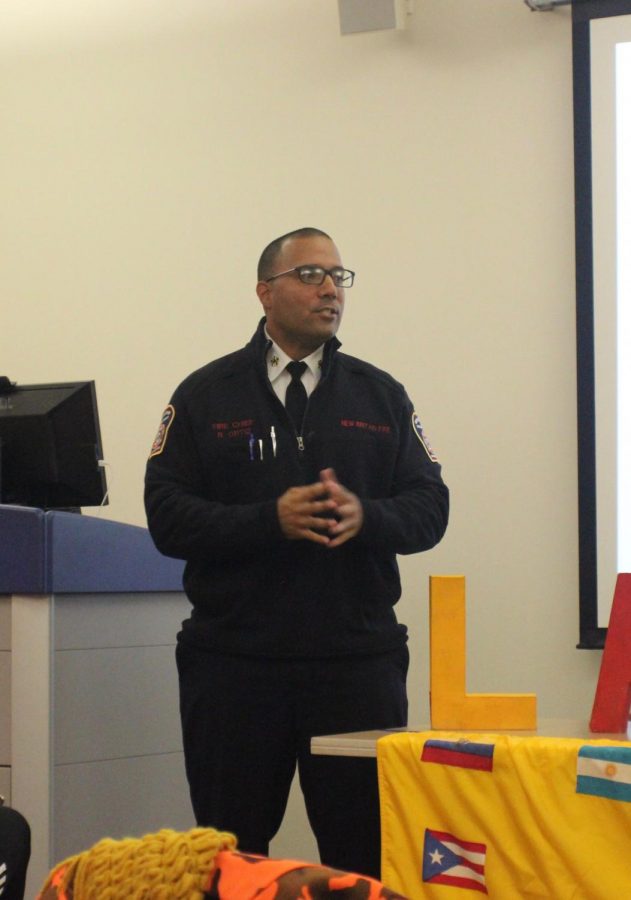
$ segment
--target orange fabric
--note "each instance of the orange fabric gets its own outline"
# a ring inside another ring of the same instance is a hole
[[[209,892],[211,885],[218,884],[222,894],[247,897],[256,890],[260,890],[276,882],[281,876],[294,869],[303,867],[310,864],[291,860],[279,860],[271,859],[255,854],[249,854],[238,852],[220,851],[215,860],[215,868],[209,878],[209,886],[204,889]],[[266,894],[261,894],[261,900],[266,900]]]
[[[205,889],[208,900],[233,900],[237,898],[263,900],[315,900],[334,891],[343,891],[346,897],[362,900],[383,900],[400,897],[387,889],[379,882],[366,876],[338,871],[318,864],[286,859],[271,859],[258,855],[226,850],[218,853],[215,859],[215,867],[210,875]]]
[[[65,900],[71,900],[70,896],[61,887],[67,866],[61,865],[51,873],[50,888],[38,896],[38,900]]]

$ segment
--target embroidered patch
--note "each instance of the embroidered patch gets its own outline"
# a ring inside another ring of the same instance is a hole
[[[254,419],[235,420],[228,422],[215,422],[211,424],[212,431],[218,439],[222,439],[226,438],[233,439],[248,438],[252,436],[252,431],[254,424]]]
[[[345,418],[340,420],[340,425],[345,428],[357,429],[358,430],[381,434],[390,434],[391,430],[390,426],[386,424],[373,423],[369,423],[362,420],[350,419]]]
[[[163,414],[161,420],[160,425],[152,446],[149,458],[161,454],[165,446],[169,429],[175,416],[175,410],[172,405],[168,405]]]
[[[412,425],[413,429],[432,462],[437,463],[439,462],[438,458],[431,446],[423,430],[423,428],[417,413],[412,413]]]

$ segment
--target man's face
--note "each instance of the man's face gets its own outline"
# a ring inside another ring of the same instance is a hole
[[[301,282],[297,273],[293,272],[269,282],[258,282],[257,293],[264,309],[267,320],[267,330],[276,343],[289,355],[298,359],[308,355],[337,332],[342,317],[344,304],[344,289],[335,286],[329,274],[321,285],[309,285]],[[328,269],[343,267],[338,250],[330,239],[318,236],[314,237],[290,239],[284,243],[274,267],[273,275],[299,266],[312,264]]]

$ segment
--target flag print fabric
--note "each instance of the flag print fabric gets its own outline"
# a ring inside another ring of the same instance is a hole
[[[609,798],[627,802],[631,802],[631,747],[602,747],[584,746],[579,749],[577,768],[577,791],[581,793]]]
[[[461,733],[428,731],[390,734],[377,742],[377,752],[382,830],[382,881],[412,900],[478,900],[485,895],[496,900],[611,900],[631,895],[631,744],[620,741]]]
[[[468,888],[486,893],[484,870],[486,850],[486,845],[462,841],[450,834],[427,829],[425,833],[422,877],[424,882],[449,885],[456,887]]]
[[[422,754],[422,760],[441,764],[458,766],[464,768],[473,768],[492,772],[494,744],[483,744],[467,740],[449,741],[429,739],[424,743]]]

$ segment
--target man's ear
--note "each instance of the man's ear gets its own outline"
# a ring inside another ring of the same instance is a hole
[[[256,292],[259,299],[265,311],[269,310],[270,304],[269,299],[270,289],[270,284],[264,281],[259,281],[256,286]]]

